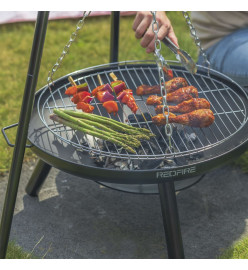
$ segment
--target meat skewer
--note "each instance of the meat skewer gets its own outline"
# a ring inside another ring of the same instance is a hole
[[[115,94],[118,96],[122,91],[127,89],[127,87],[124,81],[120,80],[118,80],[118,79],[114,73],[112,72],[109,74],[110,76],[113,80],[111,83],[111,87],[113,88]]]
[[[71,99],[71,101],[75,104],[77,109],[81,109],[84,112],[88,113],[92,113],[94,109],[94,106],[90,105],[90,103],[93,98],[88,91],[88,84],[86,83],[79,85],[76,84],[76,83],[70,75],[68,78],[72,86],[68,88],[67,87],[65,94],[70,96],[73,95],[73,96]]]
[[[198,110],[192,111],[192,112],[180,115],[176,115],[172,113],[169,113],[169,118],[168,116],[169,123],[176,123],[193,127],[196,127],[201,128],[210,126],[214,121],[215,119],[213,112],[209,109],[200,109]],[[162,126],[166,124],[166,118],[163,114],[159,114],[151,118],[153,122],[153,123],[159,126]],[[167,112],[164,113],[167,114]]]
[[[202,109],[210,109],[210,102],[203,98],[193,98],[189,100],[187,100],[182,102],[177,105],[173,106],[168,106],[169,110],[169,112],[176,113],[188,113],[195,110]],[[158,105],[155,109],[156,113],[158,114],[163,112],[163,105]]]
[[[184,87],[188,86],[188,84],[186,80],[184,78],[180,77],[176,77],[166,82],[165,83],[165,87],[167,91],[167,94],[173,92],[178,89]],[[137,95],[142,95],[155,94],[159,94],[161,93],[160,89],[160,85],[155,85],[151,86],[147,85],[141,85],[137,87],[136,92]]]
[[[108,113],[112,113],[115,115],[118,111],[118,106],[116,102],[114,100],[114,96],[112,95],[113,91],[110,85],[108,84],[103,84],[103,83],[99,74],[97,76],[100,86],[99,86],[92,90],[92,95],[96,97],[102,104],[105,109],[106,109]]]
[[[66,95],[73,96],[74,94],[78,94],[80,92],[84,92],[82,91],[88,92],[89,88],[88,90],[88,84],[86,83],[80,84],[82,85],[77,85],[71,76],[69,76],[68,79],[72,86],[67,88],[65,92]]]
[[[119,80],[113,72],[112,72],[108,75],[114,80],[111,84],[112,88],[113,88],[115,93],[117,93],[117,99],[121,102],[125,104],[125,100],[126,98],[129,99],[129,97],[127,96],[131,95],[132,97],[131,102],[133,103],[130,108],[134,113],[135,116],[136,111],[139,110],[145,122],[148,124],[148,122],[144,114],[138,106],[135,101],[134,96],[133,98],[133,93],[131,89],[127,89],[125,82]],[[133,110],[132,108],[135,108],[135,113]],[[137,123],[138,121],[136,117]],[[121,96],[124,95],[123,97]],[[127,105],[128,107],[128,102]],[[134,99],[134,103],[133,101]],[[124,110],[123,111],[124,113]]]
[[[197,89],[193,86],[189,86],[181,88],[180,88],[171,93],[168,93],[166,97],[167,102],[172,102],[177,104],[182,102],[186,100],[189,100],[193,98],[198,98],[198,93]],[[146,103],[148,105],[161,105],[162,103],[162,98],[164,97],[153,95],[152,95],[148,97]]]
[[[96,97],[100,103],[103,103],[107,101],[114,100],[114,96],[112,95],[113,91],[110,85],[108,84],[103,84],[103,83],[99,74],[97,76],[99,82],[99,86],[98,86],[92,90],[92,95]]]
[[[139,109],[133,96],[133,93],[131,89],[127,89],[125,82],[118,80],[114,73],[109,73],[110,77],[115,81],[111,82],[111,84],[112,87],[116,96],[119,101],[120,102],[127,105],[131,110],[135,115],[138,109]]]

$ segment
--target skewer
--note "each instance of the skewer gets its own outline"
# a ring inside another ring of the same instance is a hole
[[[91,113],[94,109],[94,106],[90,105],[92,98],[89,99],[91,100],[84,100],[87,97],[90,97],[90,94],[88,90],[88,84],[86,83],[78,85],[76,83],[70,75],[68,78],[68,79],[72,86],[72,87],[76,87],[76,92],[77,93],[73,94],[73,98],[71,100],[75,105],[76,103],[76,109],[80,109],[84,111],[85,112]],[[78,95],[82,94],[80,93],[83,92],[87,94],[84,96],[82,96],[84,99],[80,100],[82,99]],[[80,103],[82,101],[84,102],[80,104]]]
[[[103,85],[103,82],[100,75],[98,74],[97,73],[97,78],[100,85]],[[120,102],[119,103],[119,104],[121,108],[126,119],[128,119],[128,118],[125,112],[123,107],[122,106]],[[115,95],[115,91],[113,91],[114,94],[117,99],[116,93]]]
[[[111,78],[115,81],[119,80],[118,79],[114,73],[112,72],[109,74]]]
[[[103,85],[103,83],[100,75],[98,73],[97,78],[100,85]]]
[[[68,79],[72,86],[76,86],[77,84],[76,83],[70,75],[68,78]]]
[[[119,80],[118,79],[116,75],[112,72],[109,74],[111,78],[115,81]],[[147,125],[148,123],[148,122],[143,113],[139,107],[137,103],[136,102],[139,112],[140,110],[140,112],[146,123]]]
[[[143,117],[147,126],[150,130],[152,132],[148,122],[145,117],[143,113],[140,109],[138,105],[137,106]],[[119,80],[118,79],[116,75],[112,72],[109,74],[111,78],[115,81]],[[127,115],[126,115],[123,107],[121,103],[121,101],[119,101],[119,103],[122,109],[123,113],[125,116],[127,120],[125,121],[129,121]],[[135,119],[138,125],[140,126],[140,122],[137,118],[136,114],[134,112],[133,114]],[[114,89],[113,90],[114,94],[117,99],[117,96]],[[151,150],[153,149],[151,147],[150,144],[149,145]],[[150,116],[152,117],[151,113]],[[145,151],[144,148],[143,150]]]

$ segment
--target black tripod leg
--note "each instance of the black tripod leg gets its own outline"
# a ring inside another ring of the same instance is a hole
[[[36,166],[28,183],[26,187],[26,192],[31,196],[37,196],[39,191],[47,176],[50,171],[51,167],[50,165],[41,160],[39,160]]]
[[[120,11],[112,11],[111,16],[111,32],[110,49],[110,63],[113,62],[117,62],[118,60],[119,41],[119,27],[120,21],[119,23],[120,17]]]
[[[184,254],[182,238],[181,234],[179,217],[178,212],[176,197],[174,182],[170,181],[163,183],[159,183],[158,186],[160,198],[162,214],[166,240],[167,242],[168,257],[171,259],[184,259]]]
[[[9,177],[2,214],[0,230],[0,258],[5,258],[9,239],[10,232],[14,211],[16,199],[19,183],[26,143],[28,131],[28,126],[30,121],[34,100],[35,92],[39,71],[41,59],[46,32],[49,12],[38,12],[38,14],[35,29],[33,44],[30,59],[28,71],[20,115],[18,128],[16,136],[15,145]]]

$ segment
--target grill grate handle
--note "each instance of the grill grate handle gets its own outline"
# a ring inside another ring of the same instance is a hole
[[[19,123],[15,123],[15,124],[10,125],[6,127],[2,128],[2,133],[5,139],[7,144],[11,147],[15,147],[15,145],[11,143],[6,133],[5,134],[5,130],[18,126]],[[27,145],[24,147],[29,148],[30,148],[34,145]]]

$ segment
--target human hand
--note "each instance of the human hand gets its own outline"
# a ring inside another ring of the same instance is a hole
[[[146,52],[149,53],[153,52],[155,48],[155,35],[152,29],[153,16],[151,12],[149,11],[138,11],[135,18],[133,23],[133,27],[132,27],[135,32],[135,36],[137,39],[141,39],[140,45],[144,48],[146,48]],[[167,14],[163,11],[157,11],[156,14],[156,19],[158,23],[159,29],[158,35],[158,39],[161,40],[166,36],[171,39],[172,42],[179,47],[177,39],[170,21],[166,15]]]

